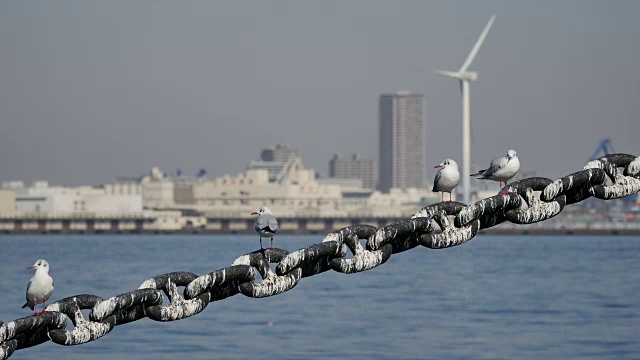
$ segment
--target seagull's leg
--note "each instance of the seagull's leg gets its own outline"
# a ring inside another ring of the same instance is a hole
[[[512,193],[514,193],[508,188],[507,187],[507,181],[505,181],[505,186],[506,190],[505,191],[507,194]]]
[[[505,187],[501,188],[501,192],[500,193],[501,195],[505,195],[513,192],[511,190],[507,188],[507,181],[504,182],[504,186]]]
[[[42,313],[46,313],[46,300],[44,300],[43,303],[43,312],[42,310],[41,315]]]
[[[273,248],[273,237],[272,236],[270,240],[271,240],[270,248]]]
[[[441,202],[444,202],[444,192],[441,192]]]
[[[260,241],[261,251],[263,249],[262,242],[262,237],[260,237]]]
[[[450,194],[450,197],[449,202],[452,202],[452,192],[448,193]]]
[[[37,312],[37,303],[34,299],[34,316],[36,316],[40,314],[40,313]]]

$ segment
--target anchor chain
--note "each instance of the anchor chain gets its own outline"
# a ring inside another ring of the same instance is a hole
[[[566,206],[593,197],[604,200],[617,199],[640,192],[640,157],[626,154],[610,154],[590,162],[581,170],[556,180],[539,177],[533,177],[514,182],[505,187],[506,194],[486,198],[469,205],[458,202],[443,202],[421,208],[410,219],[379,228],[362,224],[350,226],[327,234],[322,242],[293,252],[275,248],[263,249],[238,257],[230,266],[200,276],[190,272],[175,272],[153,277],[143,282],[138,289],[108,299],[86,294],[68,297],[48,305],[45,312],[39,316],[29,316],[5,323],[0,320],[0,359],[7,359],[17,350],[35,346],[50,340],[61,345],[78,345],[93,341],[107,334],[117,326],[147,317],[160,322],[180,320],[197,314],[205,309],[210,303],[241,293],[246,296],[256,298],[278,295],[295,287],[301,279],[330,270],[346,273],[365,271],[384,264],[392,255],[412,249],[420,245],[432,249],[440,249],[462,244],[472,239],[480,231],[508,221],[515,224],[532,224],[557,216]],[[90,309],[89,320],[85,319],[80,310]],[[66,330],[68,318],[74,324],[71,330]],[[347,248],[353,256],[347,259]],[[169,303],[163,306],[165,294]],[[274,273],[269,264],[276,264]],[[181,295],[178,287],[185,287]],[[255,280],[259,273],[261,281]]]

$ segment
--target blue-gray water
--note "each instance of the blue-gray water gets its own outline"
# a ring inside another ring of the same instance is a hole
[[[566,359],[640,358],[640,236],[489,236],[485,235],[452,249],[432,250],[420,247],[392,256],[386,264],[364,273],[345,275],[331,271],[304,279],[291,291],[271,298],[253,299],[239,295],[210,304],[203,312],[191,318],[171,323],[161,323],[146,319],[117,327],[103,338],[84,345],[65,347],[50,342],[14,353],[11,359],[35,359],[45,355],[55,359],[172,359],[178,357],[193,359],[227,358],[332,359],[338,358],[529,359],[553,358]],[[25,287],[33,272],[25,268],[39,258],[48,259],[55,282],[55,291],[51,300],[84,293],[108,297],[135,289],[149,277],[175,271],[189,271],[201,274],[227,266],[238,256],[258,248],[258,236],[108,235],[32,235],[28,236],[0,236],[0,320],[8,321],[31,314],[23,308]],[[322,235],[281,236],[275,239],[275,246],[292,251],[322,240]]]

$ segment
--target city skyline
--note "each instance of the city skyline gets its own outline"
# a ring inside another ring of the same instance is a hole
[[[461,161],[461,130],[458,86],[431,71],[451,66],[463,60],[492,13],[498,15],[490,34],[470,69],[481,74],[471,90],[472,124],[472,163],[481,165],[513,148],[518,152],[524,170],[554,179],[580,169],[602,139],[610,138],[616,151],[640,155],[640,124],[634,104],[638,100],[640,73],[634,70],[640,59],[640,26],[635,19],[640,2],[559,1],[527,2],[484,1],[480,2],[404,2],[403,6],[381,1],[297,3],[293,2],[193,3],[111,1],[102,3],[63,0],[55,2],[0,2],[0,123],[0,180],[47,180],[54,184],[91,185],[107,183],[119,176],[140,175],[156,165],[172,174],[177,168],[190,175],[205,167],[211,177],[240,173],[262,148],[283,142],[298,149],[307,166],[327,174],[327,162],[333,153],[357,153],[377,161],[377,96],[403,89],[424,94],[428,110],[426,160],[427,180],[433,179],[433,166],[446,157]]]

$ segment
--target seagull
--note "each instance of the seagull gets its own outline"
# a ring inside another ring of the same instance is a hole
[[[52,277],[49,274],[49,265],[47,261],[43,259],[39,259],[31,266],[27,268],[30,269],[35,268],[36,270],[35,274],[29,281],[26,292],[26,302],[21,308],[29,307],[32,310],[34,310],[34,315],[39,315],[46,312],[45,308],[46,306],[46,302],[52,294],[54,289]],[[41,303],[43,304],[43,311],[39,313],[36,310],[36,305]]]
[[[446,159],[438,165],[434,167],[439,169],[435,177],[434,183],[432,191],[435,192],[441,192],[441,199],[444,203],[444,193],[446,192],[450,194],[449,202],[453,201],[452,200],[452,195],[451,194],[454,188],[459,184],[460,176],[457,163],[451,159]]]
[[[279,228],[277,219],[273,216],[271,210],[266,206],[261,206],[259,211],[250,213],[253,215],[259,215],[257,220],[255,224],[255,231],[259,234],[260,238],[260,244],[262,250],[262,238],[271,238],[271,248],[273,244],[273,236],[278,232]]]
[[[478,179],[487,179],[497,181],[499,181],[501,189],[503,189],[502,183],[504,182],[506,187],[507,181],[513,177],[519,171],[520,163],[515,150],[508,150],[506,157],[497,158],[493,159],[487,169],[478,172],[470,176],[479,176]],[[507,191],[500,190],[500,194],[504,195],[509,192]]]

